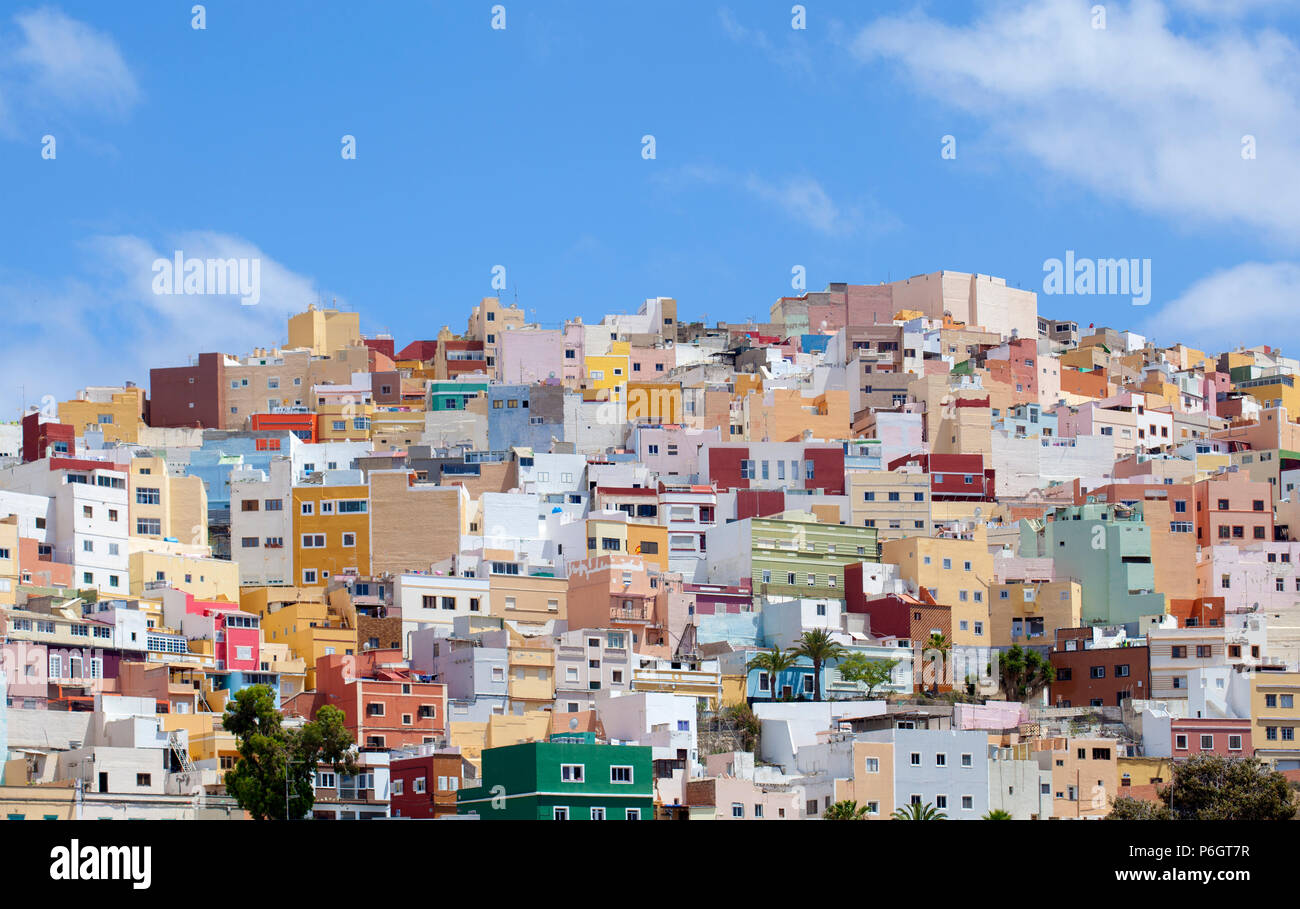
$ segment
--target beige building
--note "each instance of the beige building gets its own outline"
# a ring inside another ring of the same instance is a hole
[[[359,314],[354,312],[343,312],[332,309],[318,310],[313,303],[305,312],[290,317],[288,324],[288,348],[308,348],[314,355],[325,356],[341,349],[361,344],[361,335],[359,325]]]
[[[132,537],[160,540],[171,537],[184,546],[207,547],[207,500],[202,478],[195,476],[170,476],[165,459],[152,456],[132,457],[130,469],[129,532]]]
[[[129,557],[130,592],[132,596],[143,596],[156,586],[171,586],[205,600],[223,599],[239,603],[240,595],[238,563],[176,552],[148,551],[135,551]]]
[[[461,486],[443,486],[415,480],[414,471],[404,470],[372,470],[368,474],[371,522],[371,571],[375,574],[398,574],[409,571],[428,571],[431,565],[448,559],[460,552],[460,534],[466,533],[470,506],[469,493]]]
[[[360,343],[331,349],[328,355],[316,353],[308,347],[270,351],[258,349],[248,356],[226,365],[224,372],[226,386],[223,390],[225,410],[222,416],[222,428],[234,430],[246,429],[251,415],[270,413],[276,408],[302,408],[317,410],[312,388],[318,385],[349,385],[354,374],[369,372],[369,349]]]
[[[899,539],[907,536],[928,535],[933,527],[930,496],[930,477],[926,472],[913,471],[858,471],[848,474],[853,526],[876,528],[878,541]]]
[[[465,338],[484,342],[487,374],[490,379],[495,380],[499,377],[498,366],[500,355],[500,336],[504,331],[521,329],[526,325],[524,311],[515,304],[503,308],[498,297],[484,297],[479,304],[474,307],[469,318]]]
[[[492,573],[490,577],[490,592],[491,614],[508,621],[539,624],[554,620],[567,621],[568,579],[522,574],[517,575]],[[507,559],[518,558],[514,553],[505,553]],[[491,558],[490,550],[485,553],[485,558]]]

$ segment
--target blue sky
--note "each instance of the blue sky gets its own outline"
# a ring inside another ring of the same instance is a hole
[[[1094,28],[1093,3],[1065,0],[939,3],[806,2],[806,30],[791,29],[791,2],[506,2],[506,29],[491,29],[491,2],[390,2],[376,4],[207,2],[205,30],[191,28],[191,3],[11,5],[0,18],[0,294],[12,330],[0,370],[0,413],[90,384],[147,383],[149,366],[181,364],[201,350],[239,352],[284,341],[284,316],[319,298],[361,311],[363,331],[390,331],[399,343],[464,326],[470,306],[491,292],[491,268],[505,265],[511,299],[542,324],[635,309],[646,296],[676,296],[683,318],[762,319],[802,264],[810,291],[832,281],[877,282],[944,268],[992,274],[1039,293],[1040,312],[1217,347],[1299,340],[1293,290],[1300,277],[1300,60],[1294,4],[1276,0],[1136,0],[1105,3],[1105,29]],[[233,296],[153,296],[150,263],[179,249],[193,256],[256,255],[262,263],[262,302],[243,308]],[[1151,259],[1152,303],[1134,308],[1128,296],[1044,297],[1043,263],[1069,249],[1081,257]],[[340,156],[343,135],[356,137],[356,160]],[[942,136],[956,138],[956,159],[940,157]],[[41,157],[43,136],[55,136],[55,159]],[[641,157],[645,134],[655,136],[655,159]],[[1240,155],[1246,134],[1255,137],[1256,158]]]

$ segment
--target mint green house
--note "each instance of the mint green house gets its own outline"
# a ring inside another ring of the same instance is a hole
[[[611,745],[558,741],[522,743],[482,751],[482,785],[458,791],[458,815],[476,814],[483,820],[652,820],[654,816],[652,749],[648,746]]]
[[[468,382],[447,380],[431,382],[429,394],[430,408],[434,412],[453,410],[464,411],[469,400],[487,392],[488,382]]]
[[[1021,557],[1047,557],[1053,560],[1057,578],[1078,579],[1082,588],[1081,621],[1086,625],[1136,624],[1142,616],[1159,615],[1166,613],[1165,595],[1155,590],[1150,529],[1143,519],[1140,502],[1132,508],[1100,503],[1057,508],[1049,521],[1021,520]]]

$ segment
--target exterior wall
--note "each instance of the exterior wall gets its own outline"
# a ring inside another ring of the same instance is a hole
[[[459,814],[476,814],[484,820],[553,820],[556,808],[567,809],[569,820],[591,820],[593,808],[603,809],[606,820],[625,819],[629,810],[639,813],[640,820],[652,820],[654,803],[650,748],[641,746],[570,744],[555,742],[537,742],[483,750],[481,786],[459,791]],[[583,782],[564,781],[561,770],[565,764],[583,767]],[[613,766],[630,766],[631,783],[611,782]],[[504,791],[504,797],[493,798],[493,792],[499,785]]]
[[[1119,706],[1126,697],[1141,700],[1151,697],[1150,662],[1148,648],[1144,646],[1077,649],[1056,648],[1048,657],[1058,676],[1049,687],[1049,702],[1056,707]]]
[[[294,582],[309,586],[313,584],[325,585],[329,577],[342,573],[371,574],[368,502],[369,487],[362,485],[302,485],[293,487],[292,498],[294,564],[297,575]],[[367,511],[339,513],[339,501],[359,501],[365,503]],[[304,535],[324,535],[325,546],[303,547]],[[323,503],[330,503],[334,511],[322,514]],[[350,545],[346,542],[348,533],[352,535]],[[304,506],[310,506],[310,513],[304,513]]]
[[[381,574],[428,570],[432,564],[445,560],[459,551],[460,534],[465,531],[466,495],[461,489],[411,482],[413,476],[408,470],[393,471],[371,471],[369,475],[372,546],[373,553],[371,570]]]

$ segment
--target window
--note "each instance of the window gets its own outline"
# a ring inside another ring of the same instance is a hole
[[[744,819],[744,805],[741,803],[732,803],[732,817]]]
[[[629,784],[633,783],[633,767],[629,765],[613,765],[610,769],[610,782],[614,783]]]
[[[161,535],[161,519],[157,518],[138,518],[136,531],[137,535],[144,536],[156,536]]]
[[[151,774],[147,773],[136,773],[136,785],[139,787],[146,787],[151,786]]]
[[[1188,738],[1186,734],[1177,734],[1175,737],[1175,748],[1179,750],[1186,750],[1188,747]]]
[[[561,778],[562,782],[579,783],[584,782],[585,765],[579,764],[561,764]]]
[[[639,808],[628,808],[625,812],[625,819],[639,821],[641,818],[641,812]]]
[[[1238,751],[1242,750],[1242,735],[1229,735],[1228,740],[1228,747],[1230,751]]]
[[[911,766],[921,766],[921,753],[917,752],[912,752],[910,756],[910,760]]]
[[[973,761],[972,754],[966,753],[961,754],[961,766],[968,768],[973,766]]]
[[[946,766],[946,753],[936,753],[935,758],[935,765],[941,767]]]
[[[961,797],[961,806],[962,810],[973,810],[973,796],[965,795]]]
[[[152,505],[159,505],[161,501],[160,492],[159,488],[137,487],[136,494],[136,500],[137,504]]]
[[[1214,736],[1210,734],[1204,734],[1200,736],[1200,746],[1202,751],[1208,751],[1213,750],[1214,744]]]

